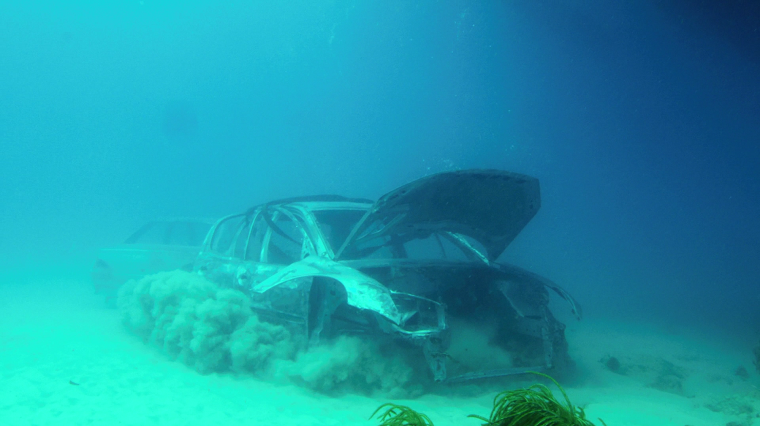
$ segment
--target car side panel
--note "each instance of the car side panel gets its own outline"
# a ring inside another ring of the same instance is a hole
[[[252,287],[252,291],[263,294],[274,288],[285,285],[290,281],[310,277],[325,277],[334,279],[342,284],[346,291],[348,304],[357,308],[374,311],[396,324],[400,324],[401,316],[398,309],[392,299],[390,291],[382,284],[366,275],[352,268],[345,266],[326,258],[315,256],[310,256],[285,267],[264,281]]]

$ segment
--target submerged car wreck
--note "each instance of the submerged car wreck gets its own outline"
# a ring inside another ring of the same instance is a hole
[[[100,249],[91,274],[93,285],[97,294],[103,294],[108,302],[113,301],[119,289],[125,282],[158,272],[179,269],[191,270],[205,237],[215,220],[202,218],[171,218],[150,221],[138,229],[121,244]]]
[[[283,325],[303,337],[309,346],[343,335],[361,335],[388,341],[419,352],[437,382],[453,382],[564,368],[570,364],[563,326],[548,309],[550,290],[567,301],[576,317],[581,318],[580,307],[568,293],[547,278],[496,260],[540,209],[540,192],[537,178],[499,170],[464,170],[431,175],[398,188],[375,201],[334,196],[299,197],[261,204],[241,213],[222,218],[211,228],[193,270],[221,286],[241,290],[252,300],[252,308],[262,320]],[[509,360],[495,366],[463,359],[474,355],[467,346],[472,344],[471,330],[488,331],[483,345],[509,354]]]

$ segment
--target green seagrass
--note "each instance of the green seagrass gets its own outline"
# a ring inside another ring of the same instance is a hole
[[[494,399],[494,405],[489,419],[475,414],[467,416],[485,422],[482,426],[595,426],[592,422],[586,419],[584,409],[573,406],[563,388],[551,377],[542,373],[530,372],[550,380],[556,385],[564,398],[564,404],[557,400],[550,389],[542,384],[535,384],[525,388],[501,392]],[[375,417],[381,421],[380,426],[434,426],[428,416],[417,412],[406,406],[387,403],[377,408],[370,418]],[[606,426],[603,420],[599,419],[602,425]],[[384,409],[383,413],[378,415]]]
[[[558,388],[564,397],[565,405],[558,401],[548,387],[542,384],[534,384],[527,388],[501,392],[494,398],[494,406],[491,413],[490,418],[474,415],[467,416],[484,421],[484,426],[594,426],[594,424],[585,418],[585,414],[582,408],[573,406],[564,390],[552,377],[541,373],[531,372],[551,380]],[[602,425],[607,426],[600,418]]]
[[[370,417],[370,419],[383,409],[387,408],[383,413],[378,415],[377,418],[381,421],[380,426],[434,426],[429,417],[424,414],[419,413],[406,406],[387,403],[378,407]]]

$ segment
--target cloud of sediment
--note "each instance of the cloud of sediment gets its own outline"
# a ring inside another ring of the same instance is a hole
[[[302,336],[295,336],[286,327],[260,320],[250,309],[250,301],[242,292],[222,288],[199,275],[183,271],[171,271],[148,276],[125,284],[119,292],[118,306],[125,326],[149,345],[159,348],[169,356],[192,367],[202,374],[231,372],[237,374],[248,374],[263,378],[285,379],[321,392],[370,392],[379,391],[401,396],[419,392],[419,387],[411,385],[421,381],[408,361],[402,354],[379,344],[355,337],[342,337],[307,350]]]

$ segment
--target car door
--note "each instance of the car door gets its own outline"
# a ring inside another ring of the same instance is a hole
[[[238,215],[229,216],[219,221],[214,227],[203,251],[199,256],[195,264],[195,270],[221,286],[238,289],[248,294],[252,285],[275,273],[279,268],[275,265],[269,265],[261,261],[262,251],[262,244],[268,232],[268,225],[259,210]]]
[[[271,321],[289,323],[301,331],[305,330],[308,316],[308,302],[311,285],[313,281],[313,277],[303,277],[286,281],[276,286],[262,289],[258,285],[281,270],[307,257],[315,255],[315,249],[303,222],[297,214],[284,208],[270,208],[263,208],[258,217],[261,238],[253,238],[249,243],[247,251],[251,269],[251,277],[249,285],[253,309],[261,316]],[[257,260],[252,257],[259,256]]]

